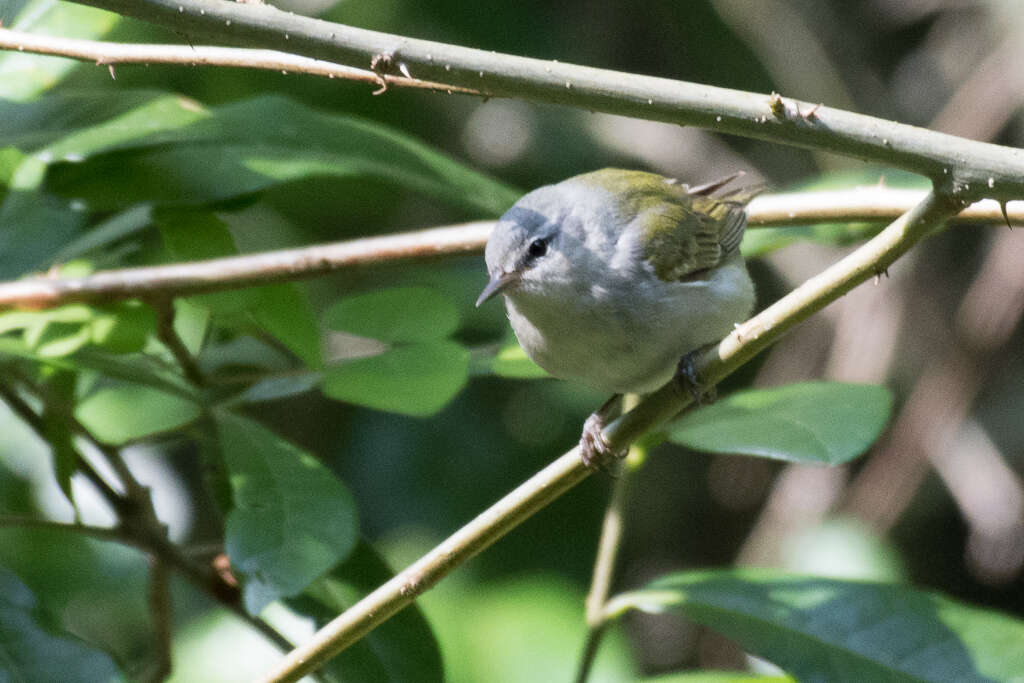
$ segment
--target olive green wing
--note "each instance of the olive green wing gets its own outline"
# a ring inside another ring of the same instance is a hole
[[[760,189],[742,190],[717,198],[704,195],[684,187],[679,187],[678,191],[667,195],[658,205],[649,207],[637,217],[646,235],[644,256],[652,265],[658,277],[667,281],[682,280],[713,268],[738,250],[746,225],[745,206]]]

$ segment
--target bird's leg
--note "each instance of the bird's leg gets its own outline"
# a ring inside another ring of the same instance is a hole
[[[693,350],[680,358],[674,379],[680,389],[690,394],[695,404],[700,405],[707,405],[713,403],[717,397],[716,386],[705,386],[700,383],[696,374],[695,359],[707,349],[710,345]]]
[[[614,452],[602,432],[607,423],[621,413],[621,394],[615,394],[585,420],[580,441],[581,458],[585,466],[594,470],[609,471],[612,465],[626,455],[626,449]]]

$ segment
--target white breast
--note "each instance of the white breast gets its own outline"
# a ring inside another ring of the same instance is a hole
[[[722,338],[749,315],[754,299],[753,287],[741,258],[737,255],[714,271],[708,280],[666,283],[651,276],[641,276],[609,286],[594,286],[588,291],[555,304],[550,298],[513,292],[506,296],[508,316],[521,345],[530,357],[553,376],[580,381],[608,393],[650,392],[672,378],[680,356]]]

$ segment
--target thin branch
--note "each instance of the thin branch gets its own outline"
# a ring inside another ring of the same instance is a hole
[[[119,516],[120,526],[113,529],[55,522],[11,515],[0,516],[0,525],[56,529],[78,532],[97,538],[131,545],[147,553],[166,566],[174,568],[193,584],[233,612],[285,652],[293,648],[292,644],[265,621],[246,612],[241,600],[238,588],[225,582],[211,566],[190,561],[178,547],[169,541],[164,525],[156,518],[148,489],[136,480],[116,449],[97,442],[75,418],[70,416],[72,430],[106,457],[129,493],[122,495],[103,479],[79,453],[78,469],[90,479]],[[43,438],[41,417],[9,386],[0,380],[0,398],[25,422]],[[36,391],[40,388],[19,377],[19,381]]]
[[[52,520],[16,515],[0,515],[0,528],[13,528],[11,527],[42,529],[79,534],[100,540],[127,544],[131,544],[131,540],[123,530],[115,527],[100,527],[75,523],[65,523]]]
[[[172,635],[172,608],[170,596],[169,575],[166,566],[157,558],[149,557],[149,582],[147,594],[149,609],[153,624],[155,661],[148,678],[156,682],[163,681],[170,675],[172,668],[172,649],[171,645]]]
[[[196,361],[174,328],[174,306],[172,301],[165,297],[151,297],[149,301],[157,316],[157,337],[172,354],[180,366],[185,377],[193,384],[199,387],[205,386],[206,381]]]
[[[489,96],[516,97],[651,120],[689,125],[806,148],[828,151],[910,170],[931,178],[938,185],[949,184],[949,191],[971,199],[990,197],[1005,200],[1024,197],[1024,152],[806,102],[679,81],[521,57],[360,29],[281,11],[267,4],[226,2],[222,0],[78,0],[82,2],[184,32],[363,67],[387,63],[419,78],[479,90]]]
[[[312,639],[287,655],[264,680],[268,682],[295,681],[316,668],[375,628],[457,567],[487,547],[591,474],[583,464],[577,446],[486,510],[439,545],[322,628]],[[698,379],[705,384],[716,384],[804,319],[890,265],[910,247],[964,207],[962,201],[932,191],[922,202],[885,228],[881,233],[822,273],[814,277],[741,326],[715,348],[705,353],[696,363]],[[613,450],[624,447],[672,417],[691,403],[692,398],[672,382],[646,397],[635,408],[610,423],[603,432]]]
[[[0,27],[0,49],[66,57],[101,65],[134,64],[169,64],[187,66],[213,66],[267,70],[289,73],[298,73],[368,83],[385,88],[394,86],[434,90],[449,93],[482,94],[476,90],[347,66],[273,50],[194,45],[114,43],[28,33]]]
[[[151,267],[129,268],[98,272],[84,278],[54,279],[44,277],[0,283],[0,306],[42,308],[70,301],[113,300],[158,295],[187,295],[314,276],[347,267],[476,251],[482,248],[493,223],[484,222],[307,247],[216,259]]]
[[[85,277],[64,279],[41,277],[0,283],[0,307],[44,308],[74,301],[101,301],[152,296],[182,296],[309,277],[345,268],[474,252],[482,249],[493,226],[491,221],[476,222],[329,244],[168,265],[101,271]],[[924,197],[924,191],[892,189],[875,186],[839,191],[782,194],[757,197],[748,208],[749,223],[755,227],[810,224],[827,221],[874,221],[891,220],[906,212]],[[965,209],[955,220],[959,223],[991,223],[1004,221],[1000,205],[992,200],[982,200]],[[1024,202],[1014,201],[1007,206],[1009,220],[1024,225]]]
[[[575,680],[579,683],[585,683],[595,660],[606,626],[603,616],[604,607],[610,593],[624,530],[626,512],[635,473],[647,457],[643,448],[633,445],[620,472],[614,480],[610,497],[604,514],[590,587],[585,602],[585,621],[588,629]]]
[[[41,440],[47,441],[45,425],[42,418],[18,393],[15,389],[4,382],[4,378],[0,376],[0,398],[18,417],[23,422],[33,430]],[[76,448],[77,463],[76,467],[96,488],[102,496],[115,511],[120,511],[123,506],[123,500],[119,492],[114,489],[92,466]],[[22,384],[31,385],[26,381],[21,381]],[[12,372],[8,367],[7,372]]]

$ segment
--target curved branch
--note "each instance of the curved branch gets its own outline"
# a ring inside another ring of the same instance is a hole
[[[77,0],[84,3],[182,31],[354,65],[374,67],[386,62],[395,72],[480,91],[487,96],[517,97],[646,119],[688,125],[807,148],[823,150],[896,166],[925,175],[949,192],[972,199],[986,197],[1005,200],[1024,197],[1024,151],[961,138],[812,103],[685,82],[515,56],[355,28],[281,11],[267,4],[230,2],[223,0]]]
[[[297,680],[352,644],[408,604],[442,578],[588,476],[591,472],[583,465],[577,446],[528,480],[418,560],[322,628],[310,641],[290,652],[266,678],[265,683]],[[699,381],[709,384],[719,382],[804,319],[876,273],[881,272],[918,241],[964,207],[958,199],[932,191],[918,205],[885,228],[876,237],[822,273],[814,277],[747,322],[696,362]],[[691,396],[672,382],[644,398],[634,409],[611,422],[603,432],[612,449],[619,450],[677,414],[692,402]]]
[[[0,307],[46,308],[74,301],[82,302],[156,296],[182,296],[311,277],[336,270],[358,266],[473,252],[482,249],[493,225],[492,220],[307,247],[184,263],[103,271],[79,278],[62,279],[42,277],[0,283]],[[756,198],[748,208],[749,223],[755,227],[808,224],[826,221],[872,221],[891,220],[908,210],[924,196],[924,191],[869,187],[838,191],[770,195]],[[955,220],[962,223],[991,223],[1004,220],[999,204],[991,200],[982,200],[965,209]],[[1024,225],[1024,202],[1012,202],[1006,217],[1015,223]]]

